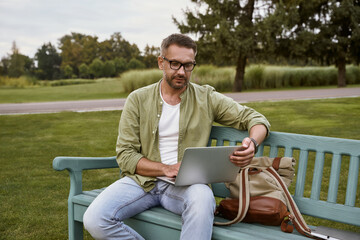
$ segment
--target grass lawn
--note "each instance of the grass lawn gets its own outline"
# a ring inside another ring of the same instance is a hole
[[[0,239],[67,239],[67,199],[69,188],[69,177],[67,171],[57,172],[52,169],[52,159],[57,156],[115,156],[115,146],[118,123],[121,113],[119,110],[109,112],[68,113],[0,116],[0,162],[1,166],[0,183]],[[275,102],[251,103],[246,104],[264,114],[271,121],[273,131],[280,131],[345,138],[360,139],[360,129],[358,125],[358,119],[360,115],[360,98],[344,98],[339,99]],[[83,180],[84,189],[100,188],[108,185],[118,178],[118,169],[108,169],[106,170],[94,170],[85,172]],[[360,232],[358,227],[324,221],[306,217],[308,224],[330,226]],[[360,206],[359,189],[357,196],[356,205]],[[91,239],[87,233],[84,239]]]
[[[0,88],[0,103],[12,103],[35,102],[56,101],[79,100],[101,99],[118,98],[123,98],[127,96],[123,91],[123,86],[120,80],[114,79],[109,79],[111,80],[100,81],[92,83],[71,85],[59,86],[54,87],[48,86],[42,86],[23,88]]]

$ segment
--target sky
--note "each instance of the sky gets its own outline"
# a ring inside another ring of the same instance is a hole
[[[194,9],[195,5],[189,0],[0,0],[0,59],[10,53],[13,41],[15,41],[20,53],[33,58],[37,50],[45,43],[51,42],[54,46],[58,47],[59,39],[65,35],[75,32],[98,37],[99,42],[110,38],[113,33],[120,32],[123,38],[132,44],[136,44],[142,52],[146,45],[159,47],[163,38],[171,34],[179,31],[175,24],[173,23],[172,16],[179,20],[185,20],[184,11],[188,8]]]

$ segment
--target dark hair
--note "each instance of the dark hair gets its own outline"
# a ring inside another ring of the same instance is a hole
[[[193,49],[196,56],[197,50],[197,46],[194,40],[193,40],[189,37],[183,34],[179,34],[175,33],[177,34],[172,34],[163,40],[161,46],[161,54],[164,55],[165,55],[165,51],[169,48],[170,45],[174,44],[179,46]]]

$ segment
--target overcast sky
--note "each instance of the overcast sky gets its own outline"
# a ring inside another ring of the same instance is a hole
[[[15,41],[21,53],[32,58],[38,49],[42,44],[50,42],[58,48],[58,41],[62,36],[75,32],[99,37],[99,42],[109,38],[114,32],[120,32],[123,37],[132,44],[135,43],[142,52],[147,44],[159,47],[162,39],[172,33],[179,31],[172,20],[172,16],[182,20],[184,19],[183,11],[188,7],[193,8],[195,5],[189,0],[0,0],[0,58],[5,56],[11,52],[12,41]]]

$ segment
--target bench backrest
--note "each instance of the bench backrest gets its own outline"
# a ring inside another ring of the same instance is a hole
[[[271,157],[282,156],[294,157],[297,161],[295,187],[291,186],[290,190],[301,212],[304,214],[354,225],[360,226],[360,208],[359,193],[357,193],[357,187],[359,183],[360,140],[354,140],[287,133],[275,132],[271,132],[270,135],[261,145],[256,156],[267,156]],[[208,145],[214,145],[218,146],[229,145],[237,145],[241,144],[242,139],[248,136],[247,131],[241,131],[227,127],[213,126]],[[223,183],[220,183],[212,185],[215,196],[224,197],[229,196],[229,192]]]

